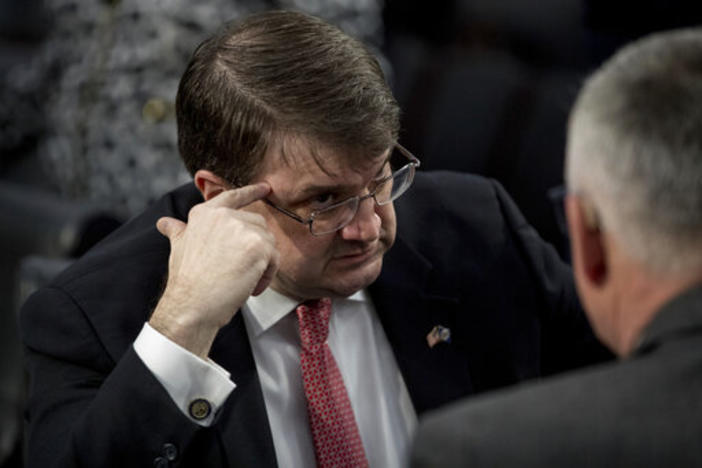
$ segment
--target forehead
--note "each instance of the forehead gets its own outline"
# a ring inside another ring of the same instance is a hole
[[[351,189],[363,187],[382,167],[387,157],[387,150],[377,154],[369,154],[360,149],[355,151],[345,150],[299,137],[287,137],[278,139],[269,147],[260,170],[258,179],[270,181],[274,190],[280,190],[284,184],[286,190],[303,190],[311,186],[335,186],[341,189]]]

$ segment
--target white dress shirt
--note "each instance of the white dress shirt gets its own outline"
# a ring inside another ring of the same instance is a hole
[[[411,440],[417,423],[416,414],[392,351],[370,300],[363,290],[348,298],[333,300],[328,342],[346,386],[370,467],[402,467],[407,465]],[[297,318],[293,311],[298,304],[293,300],[277,293],[269,288],[259,296],[250,298],[242,310],[262,390],[278,463],[282,467],[311,467],[316,463],[299,363],[300,343]],[[214,414],[235,387],[226,372],[210,360],[204,361],[161,335],[146,324],[134,345],[138,355],[166,389],[178,406],[188,417],[189,398],[205,398],[213,405]],[[194,422],[206,426],[211,424],[213,414],[203,420]],[[172,347],[180,348],[180,352],[173,352]]]

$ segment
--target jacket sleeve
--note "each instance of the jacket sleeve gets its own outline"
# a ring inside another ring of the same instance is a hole
[[[112,359],[79,306],[65,291],[57,288],[47,288],[36,292],[25,304],[20,315],[20,326],[26,354],[26,364],[29,376],[29,395],[27,409],[27,467],[78,466],[122,467],[127,466],[178,466],[180,448],[186,447],[201,429],[186,418],[130,346],[116,363]]]
[[[544,241],[532,226],[528,223],[502,186],[497,181],[491,181],[506,225],[514,243],[532,276],[534,285],[543,301],[543,307],[539,309],[539,317],[541,324],[541,344],[542,374],[546,375],[608,360],[614,357],[595,337],[580,303],[576,292],[571,268],[560,257],[553,246]]]

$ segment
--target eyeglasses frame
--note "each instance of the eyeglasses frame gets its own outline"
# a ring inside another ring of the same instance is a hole
[[[358,195],[350,197],[319,210],[312,211],[309,218],[305,219],[291,211],[275,204],[267,198],[262,199],[263,202],[285,215],[300,223],[308,226],[310,233],[314,236],[321,236],[333,233],[341,229],[353,220],[353,217],[346,223],[332,231],[315,234],[312,230],[312,224],[319,213],[329,211],[349,202],[349,200],[357,199],[355,216],[361,203],[368,198],[373,198],[374,202],[379,206],[383,206],[394,200],[391,200],[381,205],[375,197],[378,187],[394,177],[394,175],[411,165],[416,170],[422,162],[408,150],[398,143],[394,143],[394,148],[398,149],[400,153],[408,159],[408,163],[378,182],[375,190],[365,195]]]

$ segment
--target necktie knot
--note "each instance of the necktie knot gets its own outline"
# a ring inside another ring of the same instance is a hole
[[[308,348],[325,343],[329,333],[329,324],[331,309],[331,299],[327,298],[323,298],[315,300],[307,301],[299,305],[296,309],[296,313],[299,321],[300,329],[300,335],[303,348]]]

